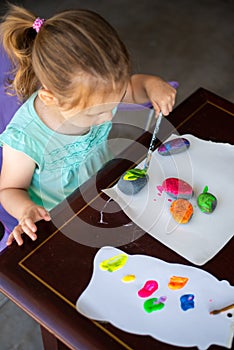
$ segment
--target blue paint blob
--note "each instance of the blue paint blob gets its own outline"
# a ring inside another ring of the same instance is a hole
[[[183,311],[187,311],[189,309],[194,308],[194,295],[192,294],[184,294],[186,295],[182,295],[180,298],[181,307]]]

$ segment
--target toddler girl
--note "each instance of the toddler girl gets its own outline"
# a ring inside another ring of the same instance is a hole
[[[18,220],[18,225],[13,227],[7,242],[8,246],[15,240],[19,245],[23,244],[21,234],[26,233],[32,240],[36,240],[36,222],[42,219],[50,221],[49,211],[70,194],[82,183],[95,173],[108,158],[104,149],[114,113],[120,101],[130,103],[143,103],[150,100],[157,113],[161,110],[164,115],[169,114],[175,102],[176,90],[158,77],[146,75],[131,75],[129,55],[123,43],[114,29],[99,14],[86,10],[66,10],[46,20],[35,16],[27,10],[11,4],[0,26],[0,32],[2,44],[12,63],[12,71],[7,87],[9,93],[16,94],[23,103],[16,113],[4,132],[0,135],[0,140],[3,147],[3,159],[0,188],[0,199],[3,206],[10,214]],[[95,157],[89,156],[95,152]]]

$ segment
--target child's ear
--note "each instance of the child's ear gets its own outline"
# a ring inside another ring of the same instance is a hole
[[[54,95],[53,95],[51,91],[45,88],[41,88],[38,92],[38,96],[43,103],[48,106],[49,105],[53,105],[57,104],[57,97],[56,99]]]

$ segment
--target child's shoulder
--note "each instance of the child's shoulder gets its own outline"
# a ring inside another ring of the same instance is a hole
[[[19,129],[24,129],[28,127],[35,119],[36,111],[35,113],[34,105],[34,101],[37,95],[36,91],[29,99],[22,104],[16,112],[9,124],[8,127],[13,127]]]

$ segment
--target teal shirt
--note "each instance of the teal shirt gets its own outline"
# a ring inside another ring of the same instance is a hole
[[[0,145],[6,144],[11,147],[26,154],[35,162],[36,166],[28,192],[31,198],[36,204],[44,206],[47,210],[51,209],[63,200],[82,184],[98,171],[108,160],[112,159],[113,155],[109,149],[107,142],[108,135],[112,125],[111,121],[100,125],[92,126],[87,134],[79,136],[60,134],[47,127],[42,121],[37,114],[34,107],[34,101],[37,95],[36,91],[18,110],[4,132],[0,136]]]

